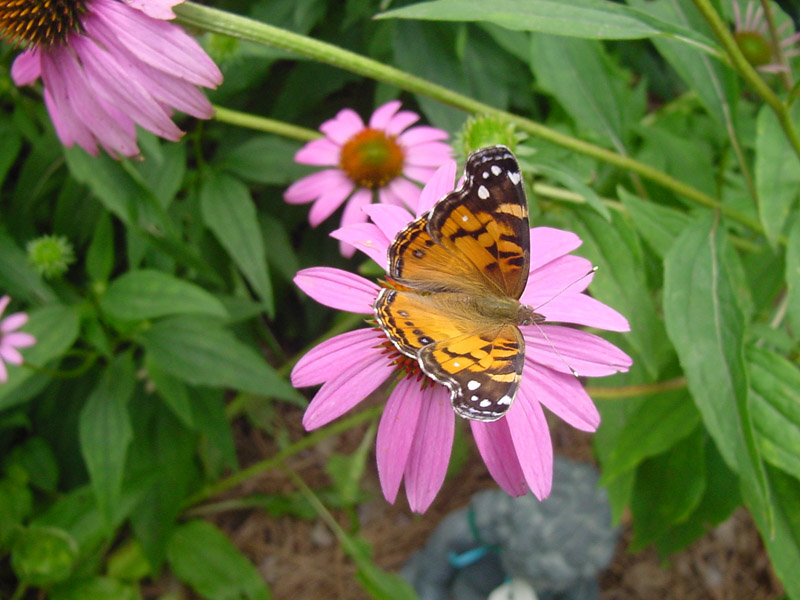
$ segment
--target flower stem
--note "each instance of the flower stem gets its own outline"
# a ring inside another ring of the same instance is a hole
[[[593,386],[586,386],[586,391],[593,399],[621,399],[645,395],[649,395],[686,387],[687,381],[685,377],[681,376],[670,380],[645,384],[638,384],[634,385],[613,387]]]
[[[302,141],[311,141],[320,137],[320,133],[316,131],[284,122],[229,109],[215,105],[214,107],[215,113],[213,118],[218,121],[238,126],[275,134]]]
[[[205,500],[228,490],[250,479],[258,476],[279,466],[288,458],[318,443],[326,438],[346,431],[381,414],[384,409],[383,405],[376,405],[314,432],[288,446],[271,457],[258,462],[227,477],[207,487],[186,499],[183,505],[184,509],[188,509]]]
[[[390,66],[330,44],[241,16],[191,2],[185,2],[173,8],[180,22],[189,26],[290,51],[349,71],[363,76],[396,86],[409,92],[420,94],[470,113],[498,116],[514,124],[520,129],[532,135],[577,152],[637,174],[664,187],[697,204],[718,210],[728,217],[760,233],[764,231],[759,221],[723,204],[701,191],[667,174],[644,163],[554,130],[524,117],[506,112]]]
[[[784,132],[796,155],[800,158],[800,138],[792,120],[787,107],[762,79],[744,55],[725,24],[709,0],[693,0],[693,2],[711,28],[723,48],[728,55],[733,66],[739,74],[772,109],[775,113]]]

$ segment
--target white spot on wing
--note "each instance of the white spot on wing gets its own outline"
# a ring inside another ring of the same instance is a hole
[[[479,404],[480,407],[485,408],[486,408],[491,405],[491,401],[487,399],[483,399]]]
[[[484,171],[482,174],[482,175],[484,179],[488,179],[489,177],[490,176],[488,171]]]
[[[498,404],[503,405],[510,405],[512,400],[508,395],[504,395],[503,397],[498,400]]]
[[[476,395],[472,395],[470,398],[471,401],[476,402],[478,400],[478,396]]]
[[[508,172],[508,176],[512,183],[516,185],[520,183],[521,179],[520,173],[518,172]]]
[[[468,390],[473,391],[479,388],[481,384],[476,380],[470,380],[467,384]]]
[[[462,221],[465,222],[466,222],[470,219],[469,218],[467,215],[463,215],[462,217]]]
[[[492,165],[491,169],[493,174],[496,176],[500,175],[502,171],[500,167],[497,165]]]
[[[480,198],[484,200],[489,198],[490,194],[488,190],[485,186],[481,185],[478,189],[478,195]]]

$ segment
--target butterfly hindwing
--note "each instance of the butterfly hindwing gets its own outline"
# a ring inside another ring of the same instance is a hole
[[[528,208],[518,163],[511,151],[502,146],[494,146],[474,153],[468,158],[463,187],[449,194],[435,205],[428,218],[428,230],[432,238],[453,254],[469,262],[490,286],[485,292],[507,295],[518,300],[524,290],[529,272],[530,256]]]

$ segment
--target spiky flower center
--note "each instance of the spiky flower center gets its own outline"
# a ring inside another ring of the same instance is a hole
[[[762,66],[771,62],[773,54],[772,48],[768,40],[758,32],[754,31],[740,31],[734,33],[734,37],[740,49],[750,64],[756,67]]]
[[[349,139],[342,147],[340,158],[340,166],[347,176],[359,186],[372,189],[383,187],[402,173],[405,156],[401,147],[397,142],[395,136],[387,135],[384,131],[366,128]]]
[[[63,42],[71,31],[80,31],[81,25],[79,18],[85,11],[87,0],[0,0],[0,37],[16,45],[27,46],[50,46]]]

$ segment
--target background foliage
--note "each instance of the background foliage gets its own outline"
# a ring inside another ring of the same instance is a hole
[[[634,550],[654,544],[664,556],[687,545],[743,503],[751,512],[789,597],[800,599],[800,229],[796,62],[783,75],[749,73],[715,27],[714,13],[727,32],[734,15],[728,0],[492,2],[443,0],[406,6],[368,1],[227,0],[215,7],[356,52],[531,122],[510,119],[528,136],[518,151],[530,183],[534,223],[573,230],[585,240],[580,252],[600,267],[591,292],[629,318],[632,332],[610,338],[635,358],[632,370],[590,388],[604,418],[594,443],[616,518],[629,506],[634,518]],[[277,403],[307,403],[285,378],[296,356],[315,339],[358,322],[315,305],[292,286],[291,279],[300,267],[324,264],[358,269],[359,260],[345,261],[328,235],[332,222],[312,231],[306,223],[306,208],[282,202],[284,188],[310,171],[291,160],[304,141],[232,124],[228,111],[209,123],[183,122],[190,132],[179,144],[140,134],[143,161],[118,161],[60,147],[37,91],[14,88],[7,74],[15,50],[5,47],[0,101],[0,289],[32,316],[26,330],[39,339],[0,390],[0,580],[18,582],[16,599],[29,587],[42,588],[52,600],[139,598],[139,582],[168,568],[206,599],[267,599],[270,591],[256,570],[218,529],[186,511],[324,437],[375,416],[374,409],[299,441],[289,439],[275,415]],[[434,87],[364,75],[363,67],[333,68],[309,52],[305,56],[257,43],[258,32],[237,38],[206,32],[200,39],[225,73],[225,82],[210,98],[218,106],[312,128],[346,105],[366,116],[380,103],[398,96],[434,125],[458,133],[472,103],[442,100]],[[298,480],[298,493],[261,501],[264,508],[328,522],[374,598],[407,596],[411,593],[372,563],[362,541],[339,528],[324,507],[353,508],[361,497],[358,481],[372,467],[370,434],[356,454],[331,460],[332,489],[310,491]],[[267,429],[285,448],[281,455],[240,472],[229,422],[237,417]],[[43,234],[66,236],[78,258],[63,278],[45,278],[29,263],[25,244]],[[185,12],[183,22],[197,26],[204,13]],[[771,3],[778,23],[791,19]]]

